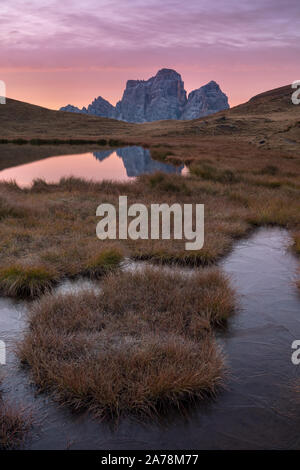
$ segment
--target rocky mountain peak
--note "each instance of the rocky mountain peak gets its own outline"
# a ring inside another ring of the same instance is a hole
[[[159,70],[154,78],[159,79],[170,79],[182,81],[181,75],[179,73],[172,69],[171,69],[164,68]]]
[[[122,98],[115,107],[100,96],[96,99],[86,108],[80,109],[70,105],[60,109],[66,111],[93,114],[99,116],[113,118],[130,122],[135,122],[139,123],[159,120],[174,119],[193,119],[217,112],[229,108],[227,96],[221,90],[219,86],[215,81],[211,81],[198,89],[191,92],[187,98],[182,79],[180,74],[173,69],[163,68],[158,71],[156,75],[146,80],[128,80]]]
[[[201,117],[216,113],[217,112],[229,108],[228,97],[221,90],[218,84],[214,81],[210,81],[210,82],[203,86],[198,89],[194,90],[190,93],[181,118],[185,120],[195,119]]]

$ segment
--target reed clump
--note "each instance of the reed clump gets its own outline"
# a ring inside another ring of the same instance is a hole
[[[193,274],[187,278],[181,274],[167,273],[153,268],[137,272],[125,272],[111,273],[103,279],[100,292],[89,291],[65,295],[47,295],[32,305],[30,316],[30,327],[19,348],[18,354],[22,362],[30,367],[34,379],[41,390],[50,390],[58,400],[76,409],[87,408],[100,417],[115,417],[125,413],[150,414],[168,406],[179,406],[187,400],[199,399],[208,393],[216,393],[224,375],[224,363],[222,354],[215,342],[212,332],[213,325],[226,321],[235,310],[234,296],[227,279],[218,271],[210,270]]]

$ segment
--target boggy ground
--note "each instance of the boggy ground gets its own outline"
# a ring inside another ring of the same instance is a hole
[[[20,346],[19,357],[31,367],[35,382],[43,389],[51,389],[59,399],[76,407],[86,406],[101,416],[125,412],[130,410],[149,413],[168,403],[178,404],[189,397],[200,397],[205,391],[214,392],[220,382],[224,365],[213,340],[212,325],[232,313],[234,301],[226,280],[219,274],[206,273],[207,268],[230,250],[235,240],[260,225],[277,225],[289,228],[295,237],[293,248],[297,253],[300,222],[300,162],[299,107],[290,104],[290,88],[286,87],[260,96],[239,107],[210,117],[188,122],[151,123],[138,126],[105,119],[59,113],[11,101],[1,108],[3,123],[0,136],[4,139],[50,139],[44,145],[53,145],[55,139],[115,139],[111,145],[119,146],[123,142],[149,146],[153,157],[161,160],[187,164],[191,170],[188,176],[158,174],[141,177],[131,183],[91,182],[70,178],[53,185],[38,180],[28,189],[22,189],[12,183],[0,183],[0,290],[3,295],[35,297],[47,293],[33,306],[30,318],[31,329]],[[203,249],[196,252],[184,250],[184,241],[99,241],[96,237],[96,208],[100,203],[109,202],[118,207],[118,195],[128,195],[128,203],[205,203],[205,241]],[[134,274],[114,272],[125,257],[162,262],[205,266],[201,275],[183,280],[179,277],[165,277],[162,273]],[[105,294],[85,293],[63,297],[50,295],[51,287],[65,277],[73,277],[79,274],[103,279],[102,287]]]
[[[31,188],[20,189],[15,183],[0,183],[0,291],[4,295],[33,297],[48,290],[62,278],[83,275],[97,277],[118,266],[124,257],[162,262],[205,266],[212,264],[229,251],[236,239],[246,235],[253,228],[263,225],[277,225],[287,227],[294,233],[296,251],[300,222],[300,200],[299,196],[300,182],[300,157],[286,159],[282,156],[271,160],[261,153],[260,158],[250,162],[243,158],[212,159],[208,158],[192,162],[189,176],[158,174],[139,177],[136,181],[127,183],[100,182],[96,183],[71,178],[62,180],[57,184],[48,184],[41,180],[34,182]],[[205,245],[200,251],[185,251],[184,240],[132,240],[101,241],[96,237],[96,225],[99,220],[96,216],[96,208],[101,202],[113,203],[117,209],[119,195],[128,195],[128,204],[140,202],[148,206],[152,203],[203,203],[205,207]]]
[[[82,151],[83,141],[118,146],[123,143],[143,143],[150,148],[153,158],[180,164],[184,162],[191,168],[189,177],[159,174],[141,177],[132,183],[121,184],[108,182],[93,183],[71,178],[52,185],[39,180],[29,189],[21,189],[15,184],[0,183],[0,290],[3,294],[17,296],[33,296],[48,289],[63,277],[81,274],[98,276],[118,265],[124,256],[161,262],[202,265],[212,264],[230,250],[234,240],[245,235],[256,226],[271,224],[287,227],[294,232],[296,251],[300,220],[300,107],[291,103],[291,87],[287,86],[258,95],[244,104],[208,117],[189,121],[164,121],[137,125],[101,118],[54,111],[12,100],[0,108],[1,138],[25,141],[33,138],[36,145],[21,145],[15,158],[11,157],[10,167],[25,159],[33,160],[43,154],[47,156],[52,152],[56,141],[58,154],[62,152],[61,139],[72,141],[72,146],[64,145],[64,153],[72,153],[76,142],[78,151]],[[205,245],[199,252],[187,252],[182,241],[143,241],[101,242],[95,237],[96,208],[102,201],[117,205],[119,195],[127,195],[129,204],[139,202],[148,205],[152,203],[205,203]],[[13,146],[0,144],[0,159],[7,165],[9,161],[9,149]]]
[[[203,397],[206,393],[215,393],[224,376],[224,366],[222,354],[216,345],[212,332],[212,327],[227,320],[235,308],[234,295],[226,278],[217,270],[205,269],[190,275],[188,279],[180,274],[163,272],[153,268],[134,272],[121,272],[105,276],[101,283],[101,291],[85,291],[75,294],[58,295],[50,294],[32,304],[29,320],[29,330],[19,347],[19,355],[22,362],[30,366],[34,381],[43,390],[51,391],[56,399],[77,409],[87,408],[99,417],[117,417],[127,412],[145,415],[156,413],[169,405],[179,407],[182,402]]]

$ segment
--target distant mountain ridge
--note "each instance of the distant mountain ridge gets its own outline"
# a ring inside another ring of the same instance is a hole
[[[209,115],[229,108],[228,99],[215,81],[211,81],[207,84],[193,91],[187,96],[182,79],[180,74],[171,69],[160,69],[155,76],[147,80],[128,80],[122,98],[115,107],[100,96],[93,101],[89,106],[81,109],[70,104],[61,108],[60,111],[65,111],[117,119],[122,121],[139,123],[170,119],[185,120],[195,119]]]

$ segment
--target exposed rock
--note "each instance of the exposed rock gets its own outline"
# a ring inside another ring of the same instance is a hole
[[[193,91],[189,94],[187,102],[181,118],[181,119],[188,120],[206,116],[217,112],[222,110],[229,109],[228,99],[226,95],[222,92],[218,84],[214,81],[210,81],[209,83]]]
[[[60,108],[60,111],[64,111],[68,112],[79,113],[86,114],[87,112],[86,108],[83,108],[81,109],[75,106],[69,104],[65,106]]]
[[[180,119],[183,110],[187,100],[183,82],[180,75],[176,71],[169,69],[162,69],[153,77],[146,81],[140,80],[128,80],[122,99],[117,105],[117,112],[116,117],[121,120],[125,120],[129,122],[143,122],[160,120],[165,119]]]
[[[175,70],[169,69],[162,69],[154,76],[147,80],[128,80],[122,98],[115,107],[100,96],[96,99],[86,108],[79,109],[71,105],[61,108],[61,110],[79,113],[84,113],[126,121],[139,123],[159,120],[174,119],[193,119],[209,115],[225,109],[229,108],[227,96],[222,92],[219,86],[216,82],[212,81],[198,89],[191,92],[187,100],[183,82],[180,75]]]

